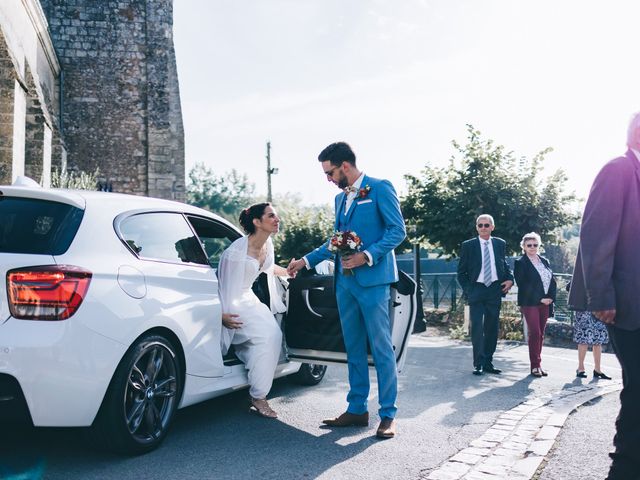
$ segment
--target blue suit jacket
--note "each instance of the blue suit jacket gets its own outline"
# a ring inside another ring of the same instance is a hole
[[[361,184],[361,189],[368,185],[371,189],[364,199],[356,196],[345,217],[344,212],[346,196],[344,192],[339,193],[335,199],[336,220],[335,225],[335,230],[352,230],[362,239],[362,250],[366,250],[371,254],[373,261],[372,267],[366,264],[353,270],[357,282],[362,286],[373,286],[393,283],[398,280],[398,273],[395,259],[394,250],[404,239],[406,235],[405,227],[398,198],[392,185],[389,181],[372,178],[365,175]],[[328,250],[329,240],[327,242],[307,255],[306,257],[311,267],[335,255]]]

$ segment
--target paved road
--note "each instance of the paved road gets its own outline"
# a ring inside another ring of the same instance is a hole
[[[547,458],[547,463],[539,476],[539,480],[601,480],[605,478],[608,472],[610,464],[608,452],[612,450],[612,444],[615,431],[614,420],[620,407],[619,394],[608,394],[584,405],[569,417],[558,438],[555,446]]]
[[[535,379],[529,375],[527,346],[514,344],[500,344],[495,363],[506,371],[502,376],[487,375],[480,377],[471,376],[471,344],[432,337],[414,336],[405,369],[400,376],[399,436],[394,440],[380,441],[373,438],[378,419],[374,414],[369,428],[325,429],[319,427],[320,419],[343,412],[346,387],[346,367],[331,367],[324,381],[316,387],[299,387],[283,379],[277,381],[271,393],[272,405],[281,415],[275,422],[247,413],[244,391],[181,410],[167,440],[160,449],[142,457],[124,458],[93,450],[78,430],[44,429],[3,432],[0,439],[0,475],[10,478],[83,479],[123,478],[242,479],[253,477],[268,479],[425,479],[441,465],[487,431],[501,414],[526,400],[539,398],[575,385],[575,351],[545,347],[543,354],[544,367],[551,373],[547,378]],[[603,365],[604,370],[618,378],[621,374],[614,356],[604,354]],[[32,472],[30,476],[18,476],[17,472]],[[375,412],[375,400],[370,411]]]

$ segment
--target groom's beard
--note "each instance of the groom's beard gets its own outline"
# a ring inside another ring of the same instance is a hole
[[[348,180],[345,174],[343,173],[341,173],[341,175],[338,180],[337,185],[340,189],[343,189],[349,186]]]

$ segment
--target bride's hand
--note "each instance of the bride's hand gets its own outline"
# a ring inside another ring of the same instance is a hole
[[[237,329],[242,327],[243,323],[236,319],[240,316],[238,314],[226,313],[222,313],[222,322],[225,327],[231,329]]]

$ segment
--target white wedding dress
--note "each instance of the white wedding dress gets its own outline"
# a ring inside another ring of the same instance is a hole
[[[282,332],[273,314],[285,312],[286,307],[277,293],[274,271],[274,251],[271,239],[267,239],[267,254],[262,267],[258,260],[248,255],[248,237],[244,236],[232,243],[222,254],[218,268],[219,294],[223,312],[240,315],[237,319],[244,324],[238,329],[229,329],[222,326],[221,344],[223,355],[227,353],[230,345],[234,345],[236,354],[247,368],[251,397],[258,399],[265,398],[271,387],[280,355],[282,340]],[[252,285],[261,272],[267,273],[271,303],[271,309],[262,303],[252,291]]]

